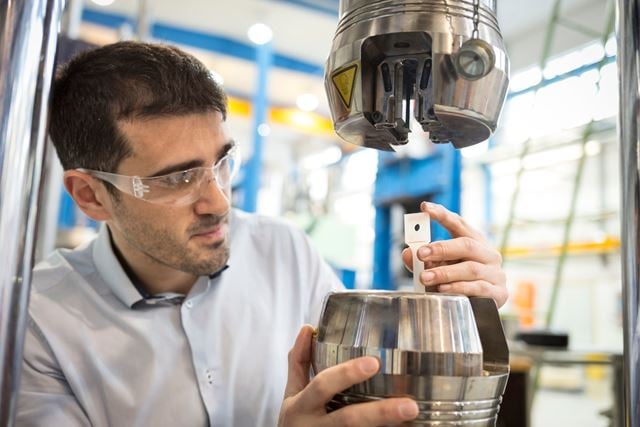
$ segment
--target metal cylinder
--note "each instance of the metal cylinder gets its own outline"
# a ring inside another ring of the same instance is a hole
[[[419,405],[419,415],[414,421],[404,425],[455,426],[495,426],[502,396],[508,377],[508,350],[494,301],[490,299],[431,293],[355,291],[327,295],[319,325],[313,340],[312,365],[316,373],[351,359],[362,356],[375,356],[380,362],[380,370],[375,376],[336,395],[327,405],[328,410],[336,410],[351,404],[373,401],[394,396],[411,396]]]
[[[60,0],[14,0],[0,2],[0,361],[2,365],[0,373],[0,426],[11,426],[15,417],[15,407],[18,391],[34,247],[37,206],[44,151],[49,94],[53,70],[56,42],[56,36],[62,5]]]
[[[618,52],[617,56],[619,75],[619,131],[621,162],[621,223],[624,333],[625,379],[625,426],[640,427],[640,328],[638,324],[639,273],[640,255],[638,251],[640,243],[639,215],[640,207],[638,157],[640,140],[638,116],[640,112],[640,96],[639,87],[640,65],[637,60],[640,53],[640,0],[618,0],[618,31],[617,38]]]

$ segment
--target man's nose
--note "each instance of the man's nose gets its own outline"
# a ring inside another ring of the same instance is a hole
[[[221,189],[217,182],[212,176],[208,178],[201,185],[199,198],[195,201],[195,210],[198,215],[207,214],[220,214],[228,211],[230,204],[230,188],[226,190]]]

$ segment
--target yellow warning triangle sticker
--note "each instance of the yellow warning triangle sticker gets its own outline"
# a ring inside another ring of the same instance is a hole
[[[347,108],[350,109],[353,93],[356,74],[358,66],[356,63],[336,72],[332,75],[332,81],[341,99]]]

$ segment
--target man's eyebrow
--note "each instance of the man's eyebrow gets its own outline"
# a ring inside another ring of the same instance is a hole
[[[168,166],[148,176],[149,177],[156,177],[166,175],[171,173],[178,172],[197,167],[203,166],[203,162],[200,160],[192,160],[184,162],[177,164]]]
[[[191,160],[177,164],[168,166],[148,176],[149,177],[156,177],[166,175],[171,173],[178,172],[197,167],[205,166],[201,160]],[[236,146],[236,142],[232,139],[230,139],[223,145],[219,151],[216,161],[217,161],[226,155],[230,150]]]
[[[229,139],[221,148],[216,159],[216,161],[220,160],[234,148],[236,147],[236,143],[234,139]]]

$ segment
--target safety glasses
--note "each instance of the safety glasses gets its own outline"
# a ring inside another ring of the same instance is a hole
[[[99,171],[84,169],[76,169],[94,177],[110,183],[120,191],[151,203],[176,206],[186,205],[197,201],[207,184],[214,181],[222,192],[229,198],[231,182],[240,167],[240,155],[235,145],[220,159],[213,165],[209,167],[197,167],[182,171],[155,177],[146,177],[122,175]]]

